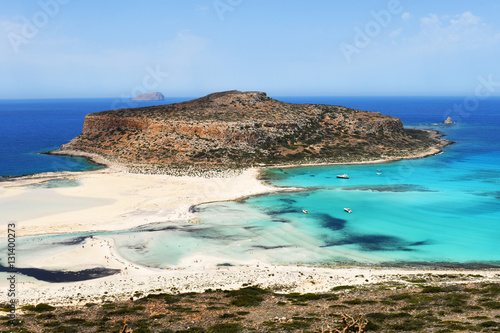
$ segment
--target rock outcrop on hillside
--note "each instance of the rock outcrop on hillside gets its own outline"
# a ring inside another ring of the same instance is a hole
[[[155,92],[151,93],[141,94],[132,99],[134,101],[161,101],[165,100],[165,98],[163,94],[159,92]]]
[[[272,99],[262,92],[227,91],[208,95],[204,97],[182,103],[131,109],[123,109],[93,113],[86,116],[82,133],[69,143],[62,146],[61,150],[73,150],[95,153],[127,163],[137,163],[167,165],[202,165],[246,166],[264,163],[269,164],[315,162],[348,162],[393,157],[404,157],[438,144],[440,140],[430,137],[426,131],[406,130],[400,119],[375,112],[360,111],[340,106],[313,104],[291,104]]]

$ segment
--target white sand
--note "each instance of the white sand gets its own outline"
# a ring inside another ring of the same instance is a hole
[[[134,174],[109,170],[94,172],[49,174],[45,177],[24,178],[10,182],[0,183],[0,207],[6,207],[0,211],[0,223],[15,222],[18,236],[91,231],[122,230],[150,223],[186,220],[196,217],[188,211],[190,206],[205,202],[231,200],[246,196],[276,191],[280,189],[265,185],[256,179],[257,169],[250,169],[237,176],[222,178],[180,177]],[[82,186],[45,189],[27,186],[31,184],[39,184],[52,179],[62,179],[66,178],[78,181]],[[1,228],[0,237],[6,237],[7,228]]]
[[[185,221],[196,216],[189,212],[189,207],[198,203],[235,199],[245,196],[281,190],[263,184],[256,179],[257,169],[246,170],[241,175],[224,178],[203,178],[129,174],[115,168],[92,172],[47,174],[17,179],[13,181],[0,183],[0,206],[6,208],[0,212],[0,220],[4,225],[0,231],[1,241],[6,241],[6,222],[16,221],[17,237],[53,233],[68,233],[89,231],[120,230],[155,222],[172,222]],[[47,283],[18,275],[17,298],[20,305],[44,302],[63,304],[82,304],[107,300],[128,299],[136,293],[180,292],[201,291],[210,288],[232,289],[247,284],[276,288],[281,291],[308,292],[325,292],[336,286],[393,281],[407,282],[408,277],[426,274],[463,274],[454,282],[487,281],[500,282],[500,270],[463,271],[453,270],[427,270],[348,268],[318,268],[299,266],[274,266],[256,260],[235,262],[234,267],[216,267],[220,259],[198,253],[182,259],[179,265],[170,269],[153,269],[131,263],[118,255],[112,240],[102,237],[94,237],[61,253],[57,253],[44,258],[33,256],[32,260],[27,259],[21,266],[48,269],[63,269],[78,270],[99,267],[119,269],[119,274],[94,280],[71,283]],[[69,178],[80,182],[80,186],[49,189],[42,189],[25,185],[40,183],[55,178]],[[0,274],[0,299],[7,300],[7,282],[5,274]],[[11,213],[22,207],[15,216]],[[474,273],[481,277],[470,277]]]

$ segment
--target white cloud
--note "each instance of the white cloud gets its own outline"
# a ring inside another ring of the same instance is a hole
[[[450,22],[453,25],[466,25],[464,26],[482,24],[482,20],[479,16],[475,16],[470,12],[466,12],[461,15],[458,16],[457,19],[451,19]]]
[[[403,29],[401,28],[396,30],[395,30],[390,33],[390,37],[393,38],[395,38],[401,36]]]
[[[434,13],[420,19],[420,33],[414,42],[418,40],[426,45],[427,48],[431,48],[438,49],[460,47],[460,48],[473,49],[491,42],[495,40],[495,33],[492,27],[486,24],[481,17],[475,15],[470,12],[464,12],[463,14],[457,15],[451,17],[447,16],[440,17]]]
[[[401,17],[402,19],[406,21],[410,19],[411,17],[410,13],[408,12],[404,12]]]

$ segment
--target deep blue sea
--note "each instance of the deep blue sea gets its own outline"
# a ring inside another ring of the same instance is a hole
[[[164,267],[177,264],[184,256],[200,253],[226,258],[227,263],[243,260],[259,260],[277,263],[327,264],[350,263],[372,264],[437,263],[467,264],[474,263],[500,265],[500,97],[484,99],[472,106],[465,97],[274,97],[285,102],[331,104],[378,112],[400,118],[408,127],[439,130],[450,140],[456,143],[444,149],[444,153],[428,158],[373,165],[351,165],[270,169],[266,171],[273,184],[310,188],[307,192],[284,193],[253,197],[243,201],[203,204],[198,207],[201,224],[175,230],[161,230],[144,233],[142,237],[126,232],[106,233],[114,238],[121,254],[132,261],[152,266]],[[56,148],[80,134],[85,114],[110,109],[114,99],[68,99],[64,100],[0,100],[0,175],[16,175],[59,170],[86,170],[93,167],[81,159],[42,155],[38,153]],[[447,116],[451,116],[456,124],[442,125]],[[337,179],[336,174],[349,174],[350,179]],[[166,100],[166,103],[177,102],[185,99]],[[343,210],[347,207],[353,210],[351,215]],[[302,214],[304,208],[310,214]]]
[[[0,161],[0,176],[17,176],[36,173],[62,171],[80,171],[89,170],[97,167],[87,163],[84,159],[45,155],[41,153],[56,149],[81,133],[85,115],[89,113],[110,110],[117,106],[129,105],[131,107],[149,106],[177,102],[186,100],[189,98],[177,98],[166,101],[151,102],[147,101],[135,102],[128,101],[124,102],[119,99],[111,98],[100,98],[98,99],[39,99],[17,100],[0,100]]]

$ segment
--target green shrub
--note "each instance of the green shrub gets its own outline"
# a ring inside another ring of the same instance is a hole
[[[482,305],[487,308],[492,309],[500,309],[500,302],[498,301],[486,301],[488,302],[483,302]]]
[[[267,294],[269,292],[257,287],[245,287],[247,288],[242,288],[238,290],[229,291],[227,297],[234,297],[234,299],[230,301],[230,305],[243,307],[256,306],[260,305],[263,300],[263,298],[261,295]]]
[[[44,303],[41,303],[35,306],[29,305],[28,305],[21,308],[22,310],[26,310],[36,312],[41,312],[52,311],[56,309],[55,307],[49,305]]]

